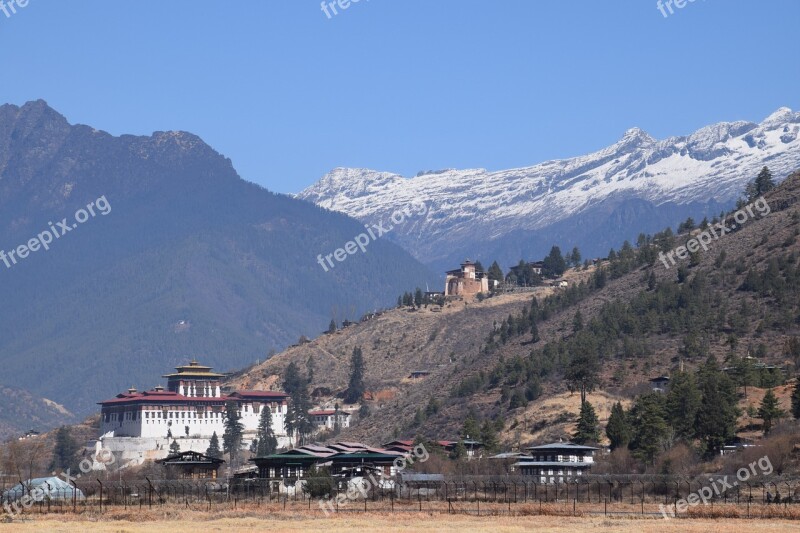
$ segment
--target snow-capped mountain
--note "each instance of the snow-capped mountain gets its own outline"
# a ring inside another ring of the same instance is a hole
[[[361,169],[337,168],[297,196],[326,208],[342,212],[368,223],[388,220],[392,213],[414,203],[424,202],[428,208],[425,216],[414,216],[392,229],[390,237],[424,262],[440,266],[466,257],[517,262],[520,257],[535,258],[544,255],[553,243],[567,248],[577,244],[586,254],[601,255],[642,231],[657,231],[688,217],[717,213],[740,197],[745,186],[765,164],[779,181],[800,167],[800,114],[782,107],[759,124],[742,121],[720,123],[705,127],[690,135],[657,140],[638,128],[629,129],[617,143],[591,154],[568,159],[548,161],[530,167],[492,172],[483,169],[428,171],[409,179],[393,173]]]

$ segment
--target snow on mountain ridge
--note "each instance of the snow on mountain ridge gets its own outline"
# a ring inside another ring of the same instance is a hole
[[[386,218],[412,201],[424,201],[429,209],[424,218],[411,221],[394,231],[392,236],[421,259],[469,238],[477,231],[493,240],[515,230],[537,230],[579,214],[602,202],[638,198],[658,206],[670,202],[681,204],[712,201],[731,202],[740,195],[746,183],[766,164],[780,180],[800,166],[800,113],[782,107],[759,124],[742,121],[718,123],[701,128],[690,135],[657,140],[639,128],[630,128],[615,144],[590,154],[566,159],[546,161],[529,167],[497,171],[479,169],[438,171],[407,178],[395,173],[356,169],[336,169],[297,196],[330,209],[340,211],[366,222],[374,222]]]

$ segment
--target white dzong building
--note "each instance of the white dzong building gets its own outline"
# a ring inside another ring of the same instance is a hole
[[[122,459],[141,461],[166,457],[171,443],[176,440],[183,451],[205,452],[215,432],[221,445],[224,432],[225,411],[227,402],[236,402],[244,426],[243,447],[248,446],[256,434],[262,409],[269,409],[272,414],[272,426],[280,447],[290,446],[291,442],[285,431],[285,421],[288,408],[288,394],[276,391],[236,391],[224,394],[221,385],[224,374],[214,373],[211,368],[192,361],[189,365],[176,367],[177,372],[163,376],[168,379],[166,390],[162,387],[140,392],[133,388],[101,403],[100,438],[102,448],[122,454]]]

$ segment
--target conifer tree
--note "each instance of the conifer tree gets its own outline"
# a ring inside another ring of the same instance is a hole
[[[310,434],[313,430],[313,424],[308,413],[311,408],[311,404],[306,386],[301,386],[292,395],[285,423],[288,434],[297,436],[297,442],[302,442],[306,436]]]
[[[480,434],[480,439],[486,452],[490,454],[496,452],[499,448],[499,443],[496,430],[493,424],[488,420],[486,420],[481,427]]]
[[[695,436],[703,442],[707,458],[716,455],[725,443],[734,437],[736,424],[739,415],[735,385],[726,374],[722,372],[713,356],[709,356],[708,361],[698,370],[697,377],[698,385],[701,395],[701,403],[697,413],[695,427]]]
[[[216,432],[213,432],[210,442],[205,454],[209,457],[220,459],[222,458],[222,452],[220,449],[219,440]]]
[[[581,402],[585,404],[587,392],[591,392],[599,383],[599,364],[595,355],[582,350],[569,362],[565,374],[565,379],[570,392],[580,391],[581,395]]]
[[[590,402],[584,401],[581,406],[576,430],[571,439],[573,443],[584,445],[590,443],[595,443],[599,442],[599,422],[595,410]]]
[[[463,439],[461,439],[452,450],[449,455],[450,460],[458,460],[467,457],[467,451]]]
[[[776,421],[783,417],[785,413],[779,406],[778,401],[772,389],[769,389],[765,395],[758,410],[758,416],[763,420],[763,429],[764,435],[768,434]]]
[[[231,464],[236,464],[239,457],[244,428],[236,402],[230,401],[226,403],[226,408],[224,424],[223,445],[224,452],[229,454]]]
[[[334,333],[336,332],[338,328],[337,327],[336,321],[333,319],[332,318],[327,331],[329,333]],[[399,302],[398,305],[399,307]]]
[[[630,422],[633,429],[631,441],[629,447],[636,458],[649,464],[653,463],[655,458],[663,446],[663,442],[668,432],[668,426],[665,417],[663,394],[658,393],[648,393],[638,398],[630,413]]]
[[[583,329],[583,319],[580,310],[577,310],[574,316],[573,321],[573,332],[577,333]]]
[[[56,433],[55,446],[51,463],[50,470],[61,470],[74,469],[76,466],[76,457],[79,447],[77,443],[71,434],[70,428],[66,426],[61,426]]]
[[[771,172],[765,165],[755,179],[755,180],[749,183],[746,189],[746,194],[750,202],[772,190],[775,188],[775,183]]]
[[[296,363],[291,362],[287,367],[284,373],[283,388],[284,392],[290,395],[300,388],[305,386],[305,383],[301,376]]]
[[[344,399],[346,403],[352,404],[360,402],[365,392],[364,377],[364,362],[361,347],[355,347],[351,357],[351,374],[347,390]]]
[[[791,398],[791,404],[792,414],[795,419],[800,419],[800,375],[796,380],[796,381]]]
[[[575,247],[574,247],[571,254],[570,255],[570,260],[573,266],[577,267],[581,264],[582,258],[581,254],[577,246]]]
[[[315,369],[315,363],[314,356],[310,355],[306,362],[307,376],[307,383],[310,384],[313,382]]]
[[[490,281],[496,281],[499,283],[503,281],[504,275],[502,270],[495,260],[490,267],[487,273]]]
[[[257,432],[257,439],[258,441],[255,452],[258,457],[262,457],[274,454],[277,449],[277,440],[272,425],[272,411],[270,405],[262,405]]]
[[[557,277],[562,275],[566,269],[566,262],[562,255],[560,248],[557,246],[553,246],[550,252],[543,262],[544,263],[543,268],[545,274],[550,277]]]
[[[675,431],[677,437],[687,441],[693,439],[695,435],[695,421],[702,399],[695,377],[691,374],[686,372],[678,372],[672,376],[667,394],[665,405],[667,420]]]
[[[630,441],[631,435],[631,430],[627,415],[621,403],[617,402],[612,408],[606,429],[606,434],[609,439],[612,451],[617,448],[627,446]]]
[[[170,453],[174,455],[180,453],[181,449],[179,444],[178,444],[177,440],[173,440],[172,444],[169,447]]]

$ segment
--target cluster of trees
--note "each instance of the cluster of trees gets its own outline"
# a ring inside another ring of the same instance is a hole
[[[657,455],[672,448],[678,441],[696,447],[705,457],[712,457],[735,436],[737,420],[741,413],[737,407],[737,390],[735,382],[721,368],[712,356],[693,373],[679,372],[672,377],[669,390],[666,394],[652,392],[638,397],[630,410],[626,411],[620,403],[614,405],[606,429],[612,450],[626,446],[636,458],[647,464],[653,464]],[[763,423],[762,428],[765,434],[769,433],[777,421],[786,415],[779,407],[776,397],[771,388],[765,395],[757,412]],[[800,386],[795,386],[795,394],[800,406]],[[795,416],[800,415],[799,408],[793,412]]]
[[[611,358],[640,358],[650,353],[647,342],[641,339],[657,335],[680,335],[684,340],[679,354],[687,360],[703,361],[709,353],[708,339],[711,335],[726,338],[735,346],[737,337],[748,334],[753,310],[744,305],[732,310],[719,292],[713,290],[704,274],[700,273],[684,284],[668,280],[653,284],[652,290],[643,290],[628,302],[613,301],[605,304],[593,318],[585,321],[578,310],[573,317],[572,334],[531,351],[530,355],[500,362],[481,384],[475,376],[458,388],[458,395],[469,395],[480,390],[482,385],[497,386],[521,386],[536,377],[543,379],[556,372],[561,373],[574,390],[583,390],[594,385],[590,376],[596,376],[598,363]],[[574,286],[559,295],[548,297],[542,306],[536,299],[517,316],[510,316],[492,331],[487,340],[486,349],[491,350],[517,336],[531,334],[530,342],[536,343],[539,339],[537,324],[583,299],[602,283],[604,277],[600,268],[589,284]],[[745,375],[749,384],[770,385],[777,375],[760,372]],[[800,359],[800,345],[792,352]],[[796,301],[788,305],[796,306]]]
[[[417,287],[413,293],[409,292],[405,292],[403,295],[398,297],[397,303],[397,307],[413,307],[420,308],[429,305],[435,305],[444,306],[444,299],[440,296],[431,296],[424,293],[421,288]]]

